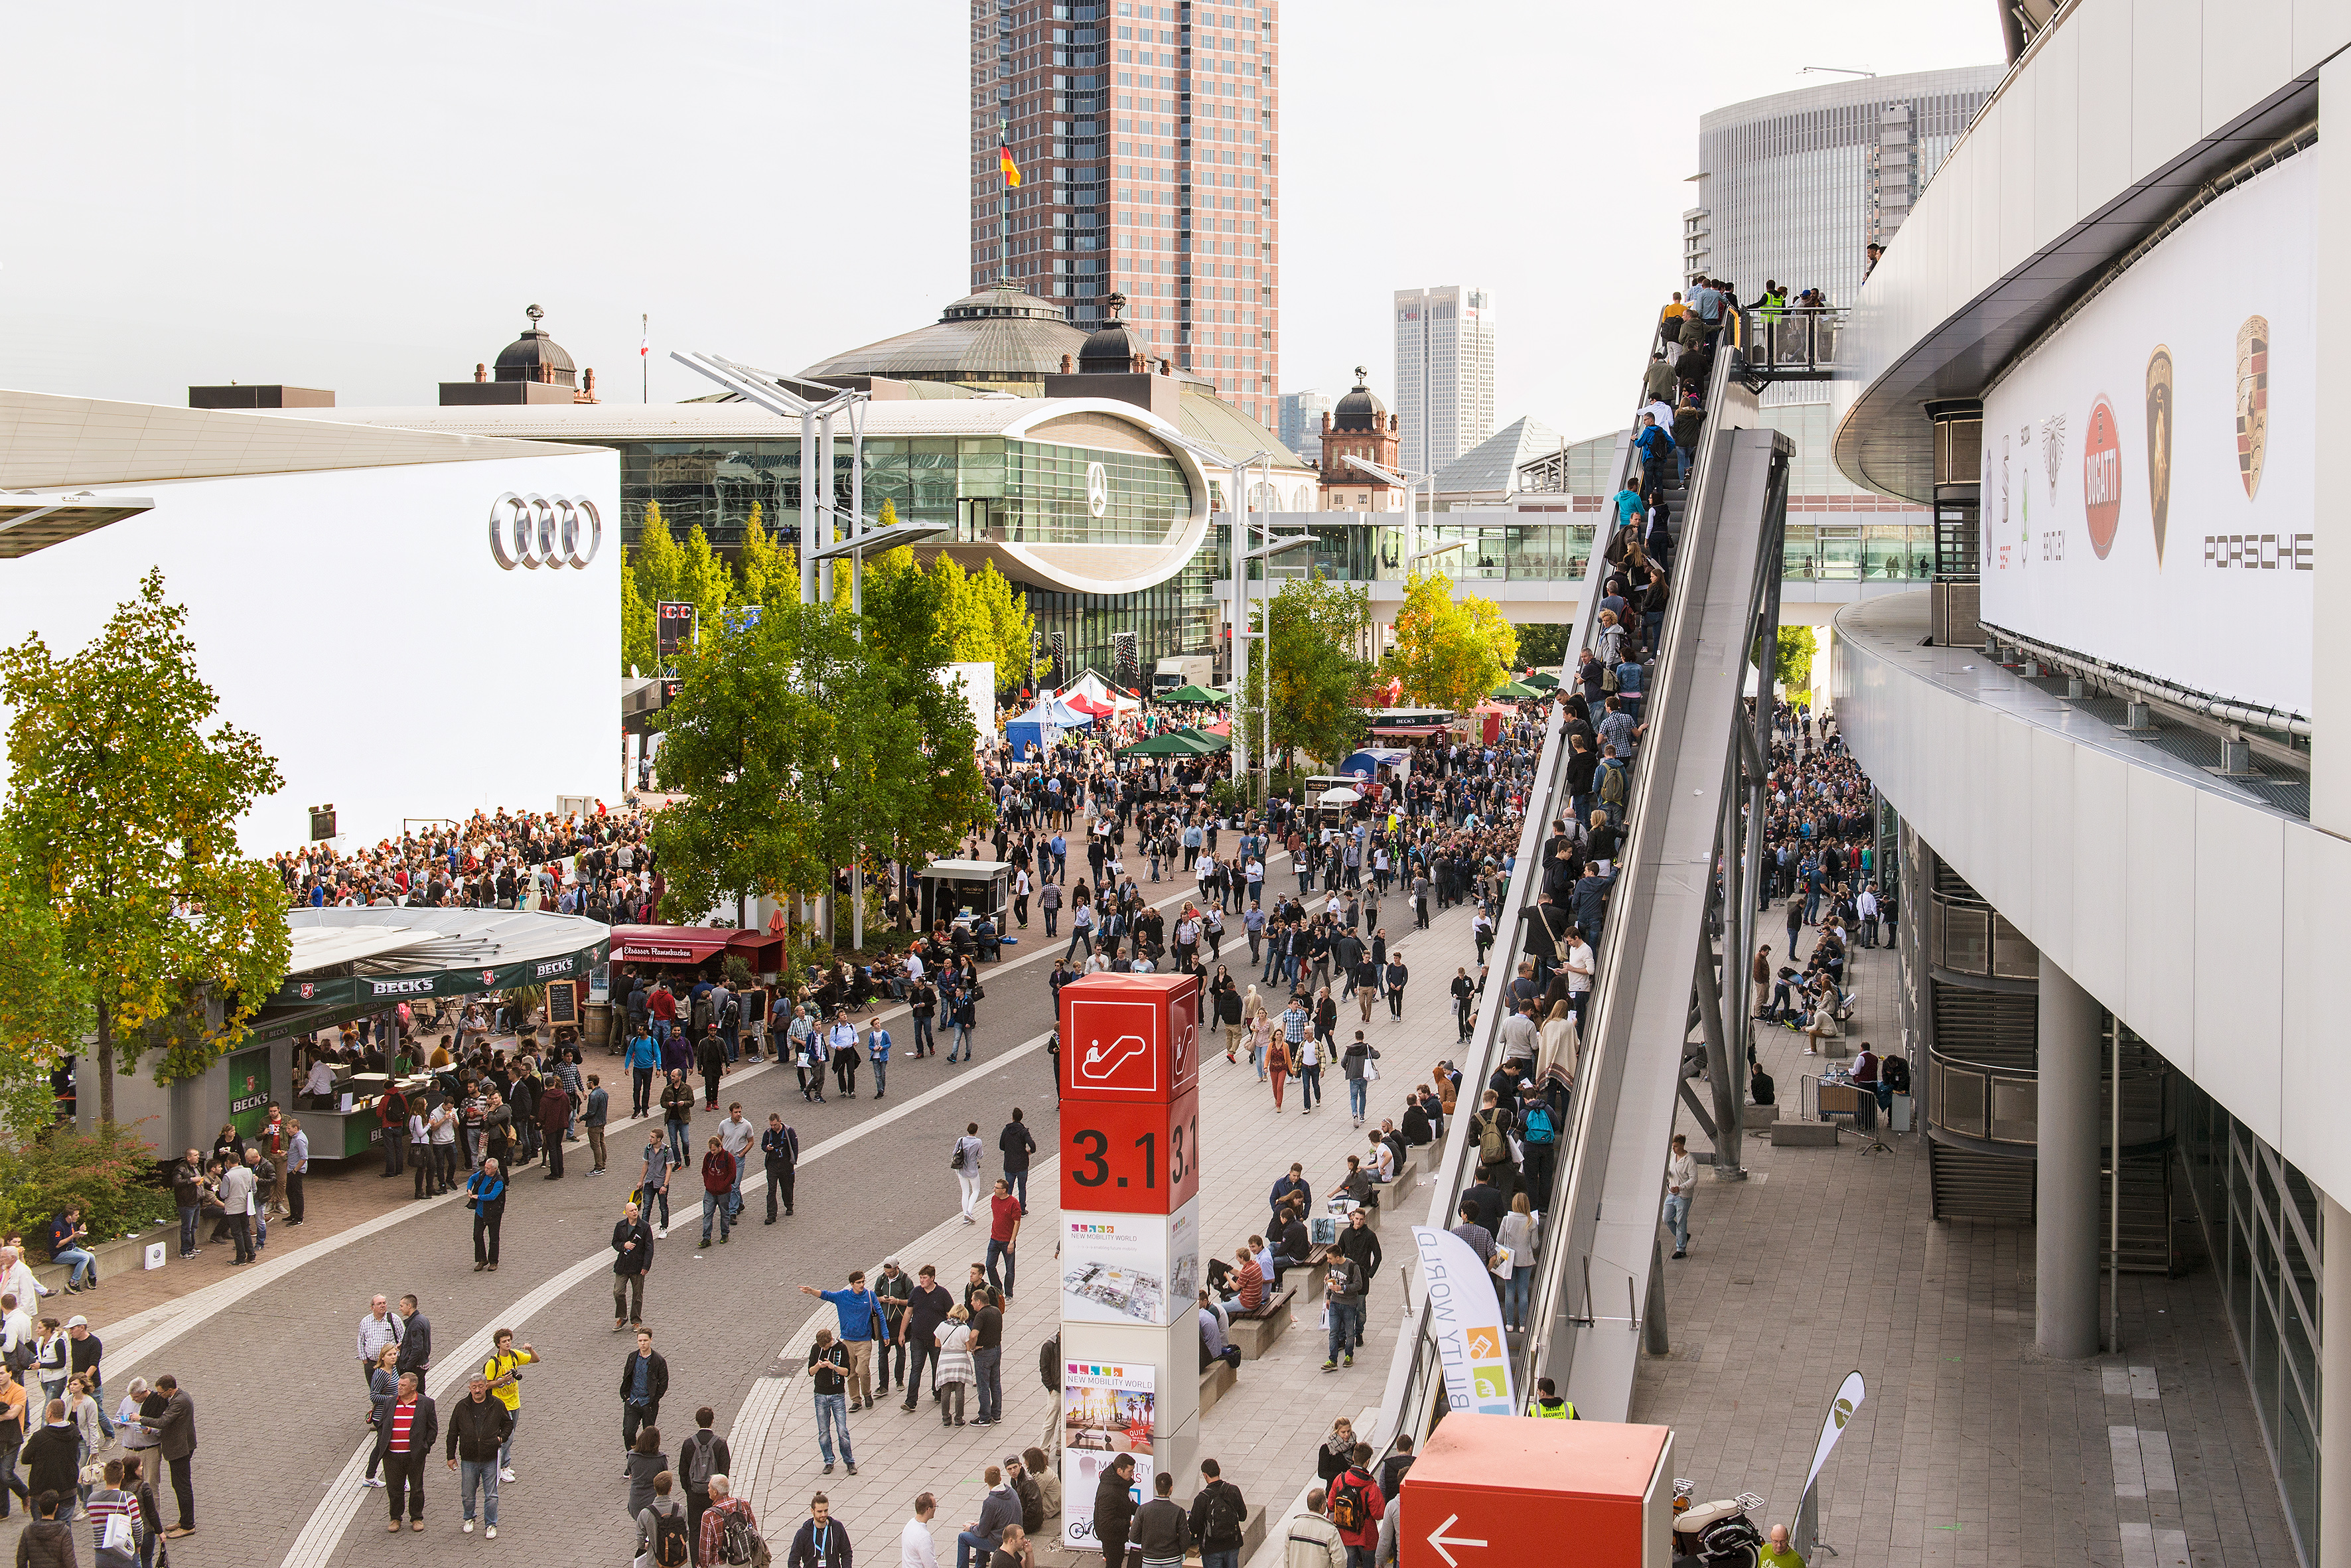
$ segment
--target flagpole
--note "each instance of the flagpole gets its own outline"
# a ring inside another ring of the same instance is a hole
[[[641,313],[641,402],[649,403],[649,313]]]

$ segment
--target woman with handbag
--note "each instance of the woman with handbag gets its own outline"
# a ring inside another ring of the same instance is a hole
[[[140,1559],[142,1516],[137,1500],[122,1488],[123,1460],[106,1461],[99,1469],[99,1485],[87,1490],[86,1507],[92,1528],[93,1562],[96,1568],[136,1568]]]
[[[401,1348],[397,1342],[381,1346],[375,1367],[370,1373],[370,1390],[371,1410],[366,1421],[371,1429],[379,1430],[398,1393],[398,1376],[395,1369]],[[361,1486],[381,1489],[385,1484],[378,1473],[383,1452],[382,1445],[372,1447]]]
[[[1526,1329],[1539,1240],[1538,1220],[1532,1212],[1528,1193],[1521,1191],[1512,1196],[1510,1211],[1502,1216],[1496,1239],[1498,1258],[1507,1251],[1507,1265],[1497,1268],[1506,1329]]]

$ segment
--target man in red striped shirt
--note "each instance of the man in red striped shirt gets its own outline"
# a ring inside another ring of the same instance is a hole
[[[402,1373],[394,1402],[378,1430],[390,1511],[389,1531],[399,1531],[404,1496],[412,1530],[423,1531],[423,1487],[426,1460],[439,1435],[437,1411],[432,1397],[422,1394],[417,1373]]]

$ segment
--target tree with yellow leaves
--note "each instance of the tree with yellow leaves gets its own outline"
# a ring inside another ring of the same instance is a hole
[[[1407,702],[1459,713],[1470,710],[1505,679],[1516,658],[1519,635],[1492,600],[1480,595],[1456,595],[1451,579],[1441,572],[1416,573],[1408,581],[1405,600],[1395,623],[1396,643],[1387,671],[1401,680]]]

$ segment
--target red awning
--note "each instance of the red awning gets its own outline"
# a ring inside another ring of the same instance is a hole
[[[659,925],[623,925],[611,928],[611,961],[618,962],[698,963],[728,949],[746,950],[780,939],[764,933],[747,929]]]

